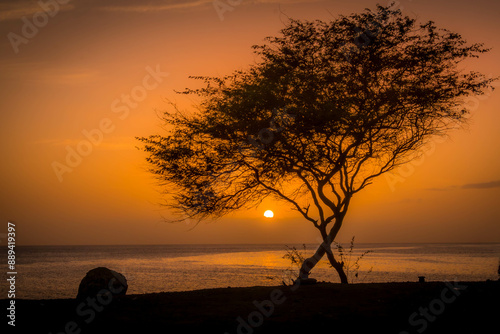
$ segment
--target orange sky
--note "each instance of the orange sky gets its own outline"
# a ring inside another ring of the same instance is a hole
[[[171,99],[188,108],[194,103],[172,92],[193,85],[188,75],[226,75],[255,61],[250,46],[263,42],[264,37],[277,34],[287,17],[324,20],[374,7],[376,1],[311,1],[289,0],[232,1],[231,9],[219,14],[210,0],[119,1],[67,0],[41,0],[51,12],[44,15],[36,1],[2,1],[0,5],[0,27],[1,147],[0,222],[4,231],[9,220],[17,222],[17,245],[75,244],[246,243],[308,243],[317,241],[317,230],[285,205],[267,200],[256,210],[236,213],[215,223],[201,224],[191,231],[192,224],[169,224],[161,220],[171,214],[160,206],[161,198],[154,180],[146,171],[145,154],[136,149],[139,144],[133,137],[161,133],[158,112],[167,107],[164,99]],[[451,134],[450,140],[436,143],[421,160],[387,178],[383,177],[355,198],[340,236],[340,241],[348,241],[354,234],[359,242],[500,242],[500,112],[500,92],[470,102],[476,106],[469,129]],[[474,69],[496,76],[500,75],[499,1],[458,1],[400,0],[403,12],[422,21],[432,19],[440,26],[459,32],[470,42],[485,42],[493,50],[474,63]],[[66,165],[67,147],[87,154],[80,160],[70,160],[73,166],[57,175],[53,166]],[[85,146],[85,131],[94,135],[95,145]],[[266,209],[274,210],[273,220],[261,217]]]

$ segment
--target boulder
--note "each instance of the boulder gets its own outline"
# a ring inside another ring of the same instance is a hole
[[[88,297],[95,298],[102,294],[110,294],[114,296],[119,295],[125,295],[128,288],[127,280],[122,274],[104,267],[100,267],[89,270],[80,283],[78,290],[77,299],[80,300],[85,299]]]
[[[295,286],[295,284],[302,285],[313,285],[317,283],[317,280],[313,278],[296,278],[298,279],[293,282]]]

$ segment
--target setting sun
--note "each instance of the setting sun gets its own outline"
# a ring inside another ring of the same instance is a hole
[[[264,212],[264,216],[267,218],[273,218],[274,216],[274,215],[273,211],[269,210],[268,210]]]

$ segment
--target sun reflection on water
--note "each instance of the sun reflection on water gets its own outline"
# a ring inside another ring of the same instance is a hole
[[[39,299],[44,298],[74,298],[81,280],[88,270],[100,266],[104,266],[122,273],[126,276],[129,284],[128,294],[169,291],[182,291],[208,288],[265,285],[279,285],[285,276],[290,274],[290,262],[284,259],[285,248],[277,245],[274,250],[255,251],[235,251],[225,252],[221,250],[213,253],[184,256],[161,251],[122,256],[111,253],[97,257],[90,253],[82,253],[77,256],[62,256],[60,261],[50,261],[50,254],[43,254],[34,259],[19,262],[18,270],[24,274],[19,276],[19,298]],[[497,278],[498,261],[500,253],[500,245],[490,245],[479,248],[455,247],[455,249],[446,248],[406,247],[385,247],[381,246],[356,249],[352,256],[353,261],[364,250],[372,248],[374,252],[367,255],[360,261],[361,266],[355,282],[365,282],[417,281],[417,276],[426,276],[427,281],[450,280],[465,280],[478,281]],[[339,282],[335,272],[324,258],[314,270],[311,276],[321,281]],[[314,249],[312,244],[309,253]],[[259,246],[252,247],[258,250]]]

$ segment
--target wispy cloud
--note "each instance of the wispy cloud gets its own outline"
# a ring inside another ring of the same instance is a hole
[[[214,0],[155,0],[142,3],[138,1],[126,0],[113,0],[105,2],[91,1],[72,1],[63,5],[59,4],[59,11],[66,11],[75,9],[76,4],[80,7],[86,7],[104,11],[130,13],[143,13],[158,12],[174,10],[181,10],[207,7],[212,7]],[[30,17],[37,12],[43,11],[37,1],[29,0],[0,0],[0,21],[14,20],[21,19],[23,16]],[[324,1],[322,0],[246,0],[241,2],[241,5],[264,4],[285,4],[306,3]]]
[[[128,2],[120,1],[115,4],[102,6],[100,9],[105,11],[126,12],[134,12],[138,13],[153,12],[175,10],[190,9],[200,7],[212,6],[215,0],[164,0],[162,1],[155,1],[144,4],[137,5],[137,2]],[[303,3],[318,2],[323,0],[248,0],[241,2],[241,5],[260,4],[286,4]]]
[[[31,3],[17,2],[13,2],[9,3],[0,3],[0,21],[12,20],[20,18],[24,16],[31,15],[38,11],[40,11],[40,7],[35,3],[29,2]]]
[[[497,181],[493,181],[481,183],[474,183],[466,184],[459,186],[454,185],[452,186],[437,188],[430,188],[426,190],[435,191],[447,191],[459,189],[469,190],[470,189],[485,189],[500,188],[500,180],[495,180]]]
[[[25,16],[32,17],[35,13],[44,11],[37,2],[34,1],[19,0],[15,1],[4,1],[0,2],[0,21],[15,20],[20,19]],[[63,5],[59,4],[59,11],[66,11],[74,9],[74,4],[70,3]]]
[[[500,180],[496,180],[498,181],[493,181],[482,183],[466,184],[461,187],[463,189],[484,189],[499,188],[500,186]]]
[[[164,1],[157,3],[152,3],[140,5],[132,4],[120,4],[105,6],[101,7],[101,10],[109,11],[122,12],[135,12],[139,13],[165,11],[179,9],[186,9],[204,6],[213,2],[213,0],[199,0],[195,1]]]
[[[252,3],[269,3],[288,4],[309,3],[325,1],[323,0],[253,0]]]
[[[64,69],[60,70],[45,71],[39,74],[39,76],[30,80],[34,81],[43,82],[45,83],[63,85],[77,85],[91,83],[96,81],[100,77],[100,73],[96,70],[82,69]]]
[[[455,186],[447,186],[449,187],[433,188],[428,188],[425,190],[432,191],[446,191],[453,190],[461,187]]]
[[[33,82],[49,84],[70,85],[75,85],[95,82],[101,76],[100,72],[94,69],[80,66],[70,66],[56,65],[43,61],[26,61],[23,59],[16,59],[4,60],[0,65],[0,71],[5,78],[9,78],[12,80],[21,80],[24,82]]]
[[[94,149],[111,151],[109,150],[135,150],[137,145],[133,138],[129,137],[116,137],[104,138],[102,142],[97,145],[92,146]],[[47,139],[42,139],[32,142],[33,144],[37,145],[57,147],[64,147],[69,146],[74,148],[86,139],[83,138],[79,139],[61,139],[49,138]]]

